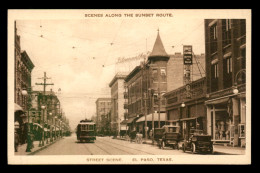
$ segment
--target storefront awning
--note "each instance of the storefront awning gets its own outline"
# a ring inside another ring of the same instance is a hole
[[[122,125],[127,124],[127,120],[123,120],[120,124]]]
[[[33,123],[33,125],[39,126],[41,129],[42,127],[43,126],[37,123]]]
[[[14,109],[15,112],[20,111],[24,112],[24,109],[23,111],[22,107],[15,103],[15,111]]]
[[[178,121],[183,121],[194,120],[200,118],[202,118],[202,116],[200,116],[198,117],[185,118],[181,119]]]
[[[172,122],[177,122],[181,120],[178,119],[176,120],[168,120],[166,121],[171,123]]]
[[[223,103],[227,103],[229,99],[229,97],[225,97],[225,98],[214,99],[206,101],[205,100],[205,104],[210,105],[219,104]]]
[[[165,121],[165,113],[160,113],[160,121]],[[154,113],[154,121],[158,121],[158,117],[159,117],[158,113]],[[143,116],[136,121],[137,122],[141,122],[145,121],[145,116]],[[150,115],[147,115],[147,121],[152,121],[152,114],[148,114]]]
[[[130,124],[137,118],[139,117],[132,117],[127,120],[127,124]]]

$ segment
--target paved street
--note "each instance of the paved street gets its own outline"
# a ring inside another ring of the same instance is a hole
[[[155,145],[130,143],[129,141],[114,139],[111,137],[97,137],[97,140],[93,143],[81,143],[76,140],[76,135],[71,135],[73,136],[63,138],[47,148],[43,150],[36,153],[35,155],[188,155],[193,153],[189,152],[183,153],[183,150],[174,150],[171,148],[165,148],[164,150],[160,149]],[[230,150],[219,147],[215,147],[215,152],[213,153],[217,155],[220,154],[243,154],[244,149],[240,152],[234,153],[230,153]]]

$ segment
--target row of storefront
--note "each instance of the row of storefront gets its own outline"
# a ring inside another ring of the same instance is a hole
[[[233,146],[245,146],[246,132],[246,107],[245,84],[238,86],[238,93],[234,94],[232,88],[220,91],[211,95],[206,93],[206,79],[205,77],[191,83],[191,90],[192,96],[189,100],[185,96],[185,87],[181,87],[175,90],[169,92],[164,95],[166,99],[166,112],[160,112],[160,127],[166,124],[170,124],[180,126],[180,131],[184,139],[188,139],[191,128],[201,130],[206,134],[211,135],[213,142],[217,144],[225,144]],[[145,131],[145,116],[143,115],[128,118],[126,130],[129,131],[136,131],[144,135]],[[154,121],[154,128],[159,128],[159,117],[158,113],[154,113],[154,115],[150,114],[146,115],[148,138],[150,137],[150,132],[153,126],[152,124]]]
[[[198,80],[191,83],[191,88],[192,95],[191,99],[185,98],[185,88],[183,87],[172,91],[165,94],[167,100],[167,104],[166,108],[167,112],[167,122],[172,123],[181,127],[181,131],[184,138],[188,137],[190,129],[196,129],[203,130],[204,133],[212,136],[212,140],[215,143],[221,143],[228,144],[234,146],[245,146],[246,111],[245,84],[239,86],[238,89],[239,92],[235,94],[233,92],[233,88],[218,91],[218,93],[211,94],[207,94],[206,89],[206,78],[202,78]]]

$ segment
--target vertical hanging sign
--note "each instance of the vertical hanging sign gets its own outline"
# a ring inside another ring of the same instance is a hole
[[[184,45],[183,47],[183,51],[184,65],[192,65],[192,46],[190,45]]]
[[[184,83],[186,86],[186,98],[191,98],[190,83],[190,75],[191,77],[190,72],[191,74],[190,68],[191,70],[190,66],[192,65],[192,46],[190,45],[184,45],[183,48],[183,58],[184,62],[183,60],[184,68]]]

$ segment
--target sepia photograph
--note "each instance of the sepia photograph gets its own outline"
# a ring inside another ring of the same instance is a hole
[[[251,9],[169,9],[101,10],[97,9],[65,10],[44,10],[21,9],[8,11],[8,164],[14,165],[53,164],[131,164],[232,164],[247,165],[251,163]]]

